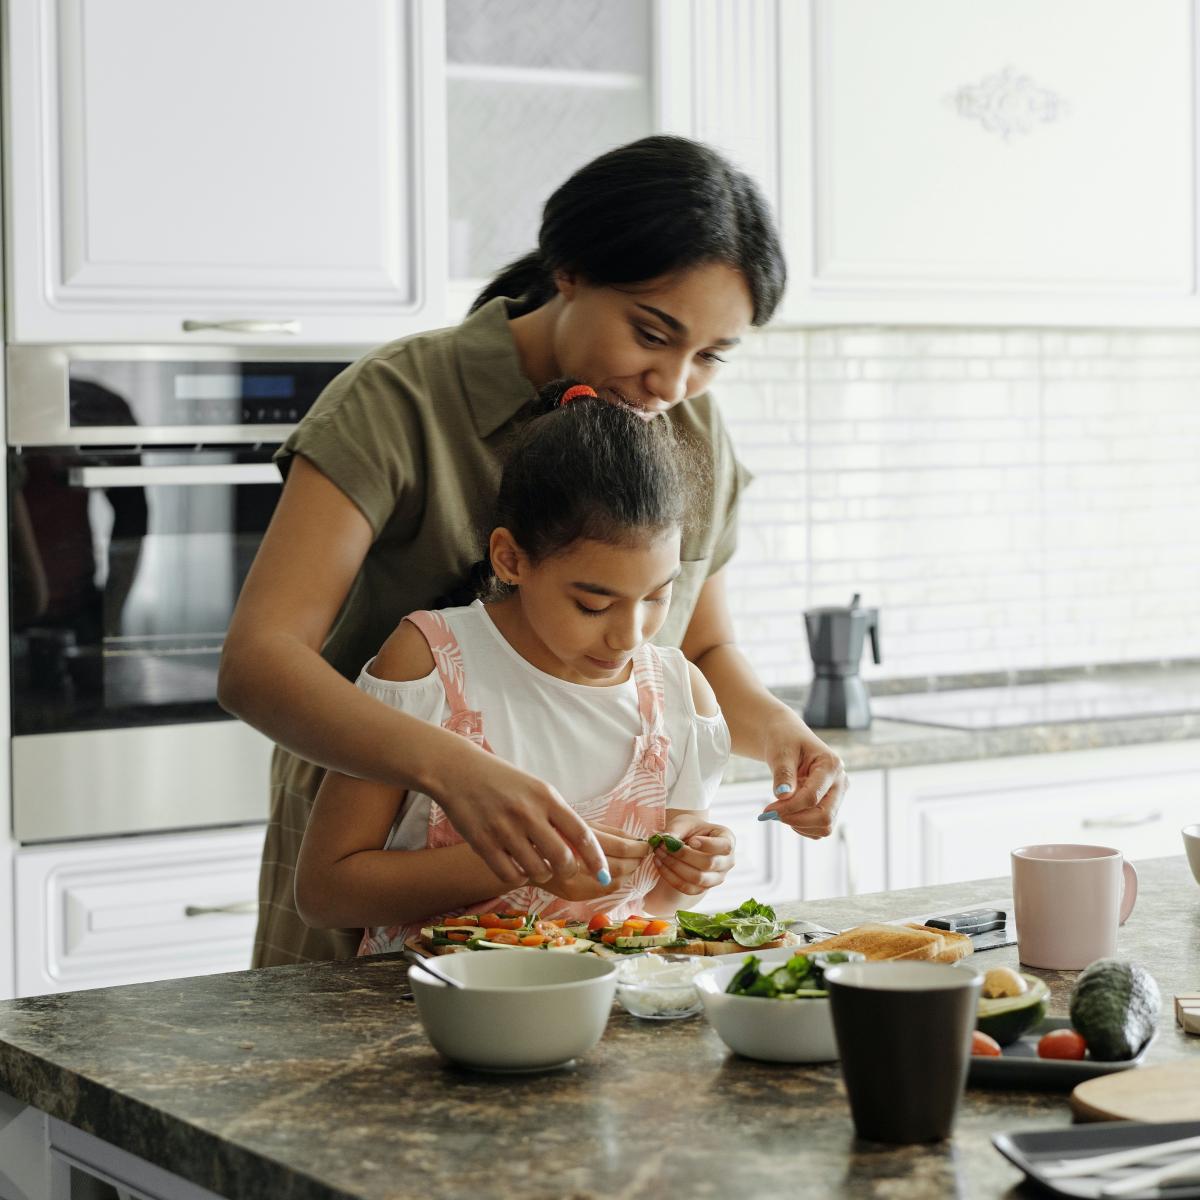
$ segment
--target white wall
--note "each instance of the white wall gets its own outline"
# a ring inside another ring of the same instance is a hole
[[[812,675],[800,612],[812,604],[847,603],[854,590],[882,610],[883,666],[863,665],[868,678],[1200,656],[1200,332],[1108,333],[850,329],[755,333],[726,368],[716,391],[741,457],[757,478],[744,504],[740,549],[730,569],[730,592],[741,642],[767,683],[802,683]]]

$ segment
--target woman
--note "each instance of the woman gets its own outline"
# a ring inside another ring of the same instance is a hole
[[[537,251],[509,267],[488,286],[461,326],[403,339],[372,352],[337,378],[278,453],[286,484],[231,621],[218,685],[221,704],[280,743],[272,764],[272,803],[263,863],[255,966],[353,956],[361,931],[310,930],[295,913],[294,868],[311,806],[325,768],[430,795],[499,880],[514,887],[584,870],[604,879],[607,853],[628,853],[612,834],[590,829],[551,787],[449,732],[386,706],[353,685],[358,671],[406,613],[430,606],[461,580],[479,556],[507,444],[529,418],[537,388],[564,375],[586,380],[604,397],[671,420],[679,435],[705,448],[711,484],[706,511],[693,513],[660,644],[679,645],[710,683],[730,727],[733,750],[771,765],[777,798],[759,819],[780,819],[805,836],[826,837],[847,782],[840,762],[792,711],[768,694],[734,645],[722,573],[735,548],[737,499],[747,480],[706,388],[748,327],[768,322],[783,292],[784,264],[767,206],[753,182],[709,148],[680,138],[656,135],[620,148],[585,165],[553,194],[545,206]]]

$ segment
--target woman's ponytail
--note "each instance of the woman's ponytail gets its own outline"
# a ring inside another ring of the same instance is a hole
[[[469,311],[473,312],[496,297],[525,298],[531,308],[539,307],[552,298],[556,290],[551,270],[547,267],[540,251],[535,250],[504,267],[488,284],[475,299]]]

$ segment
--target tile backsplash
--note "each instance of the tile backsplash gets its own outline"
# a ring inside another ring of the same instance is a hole
[[[868,679],[1200,656],[1200,333],[845,329],[752,334],[715,388],[740,457],[756,477],[744,500],[738,553],[729,570],[729,591],[740,643],[768,684],[800,683],[812,677],[801,612],[811,605],[848,602],[853,592],[881,610],[882,666],[863,661]]]

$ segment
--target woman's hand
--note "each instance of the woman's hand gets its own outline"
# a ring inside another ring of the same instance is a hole
[[[721,884],[734,865],[735,836],[728,828],[711,823],[705,814],[678,814],[668,822],[664,831],[683,841],[683,848],[673,853],[660,844],[654,851],[655,862],[663,882],[685,897],[699,895]]]
[[[439,803],[459,833],[507,888],[519,887],[530,881],[544,887],[552,878],[562,885],[580,875],[580,886],[598,885],[598,895],[611,883],[612,872],[597,834],[563,799],[555,788],[455,734],[446,734],[447,751],[433,777],[419,788]]]
[[[759,815],[759,821],[778,819],[802,836],[817,839],[829,836],[834,827],[837,812],[848,788],[849,781],[840,757],[811,731],[796,714],[788,711],[780,713],[765,726],[762,759],[772,768],[774,793],[778,798]]]
[[[620,829],[596,822],[590,825],[607,859],[612,879],[606,886],[589,874],[578,872],[566,878],[555,875],[540,884],[543,889],[562,899],[570,901],[585,901],[597,899],[613,891],[637,871],[651,850],[646,841],[630,837]]]

